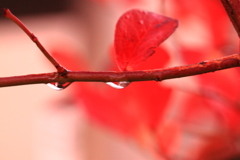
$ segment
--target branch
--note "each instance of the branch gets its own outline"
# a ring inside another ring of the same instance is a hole
[[[22,85],[46,83],[56,82],[60,83],[73,82],[117,82],[126,81],[130,82],[139,81],[160,81],[169,79],[178,78],[196,75],[217,71],[240,66],[240,54],[232,54],[234,55],[227,56],[212,60],[205,61],[195,64],[185,66],[181,66],[161,69],[151,70],[138,71],[110,72],[100,72],[78,71],[69,71],[63,76],[61,76],[56,72],[51,73],[35,74],[21,76],[7,77],[0,78],[0,87],[4,87]]]
[[[58,63],[51,55],[43,46],[35,35],[20,21],[17,17],[13,15],[9,9],[3,9],[4,15],[4,17],[9,18],[11,20],[21,28],[29,37],[37,46],[42,52],[49,61],[54,65],[57,70],[59,74],[64,74],[68,71]]]
[[[226,11],[235,29],[238,34],[239,39],[240,37],[240,1],[238,0],[221,0],[222,4],[223,4]]]
[[[56,87],[65,85],[63,84],[68,82],[67,86],[72,82],[118,82],[125,81],[129,82],[140,81],[160,81],[168,79],[178,78],[196,75],[236,67],[240,66],[240,54],[235,54],[228,56],[222,57],[217,59],[204,61],[199,63],[185,66],[181,66],[161,69],[140,71],[109,72],[97,72],[81,71],[77,72],[73,71],[68,71],[57,62],[46,50],[38,40],[36,36],[28,30],[24,24],[7,9],[4,9],[4,16],[10,19],[14,22],[25,32],[44,54],[49,60],[56,68],[57,72],[38,74],[25,75],[21,76],[5,77],[0,78],[0,87],[16,86],[20,85],[37,84],[44,83],[42,84],[53,83],[57,83],[55,85]],[[239,4],[238,0],[221,0],[227,11],[239,35],[240,31],[240,17],[238,17],[240,11],[237,10]]]

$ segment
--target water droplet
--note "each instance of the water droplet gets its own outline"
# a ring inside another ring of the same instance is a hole
[[[51,82],[53,83],[49,83],[46,85],[53,89],[59,91],[64,89],[68,87],[71,83],[71,82],[62,83],[56,82]]]
[[[130,15],[126,15],[126,18],[129,19],[130,17]]]
[[[106,84],[116,89],[122,89],[128,86],[131,82],[126,81],[122,81],[120,82],[115,82],[117,83],[111,82],[106,82]]]
[[[143,20],[139,20],[139,24],[143,25],[144,23],[144,21]]]

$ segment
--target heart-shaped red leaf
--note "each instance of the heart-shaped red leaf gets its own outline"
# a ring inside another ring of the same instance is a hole
[[[119,68],[123,71],[132,70],[134,66],[145,60],[155,52],[154,49],[172,34],[178,25],[178,21],[152,12],[143,11],[141,10],[134,9],[127,12],[120,17],[116,26],[115,37],[114,46],[115,44],[115,52]]]

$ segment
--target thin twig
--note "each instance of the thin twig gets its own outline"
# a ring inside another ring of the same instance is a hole
[[[212,72],[229,68],[238,67],[240,66],[240,55],[238,54],[227,56],[212,60],[205,61],[195,64],[184,66],[152,70],[138,71],[111,72],[98,72],[80,71],[78,72],[68,71],[59,64],[45,49],[34,35],[25,27],[21,21],[17,18],[7,9],[5,9],[4,12],[5,17],[9,18],[22,28],[27,35],[35,42],[40,49],[51,62],[57,68],[58,72],[28,75],[20,76],[6,77],[0,78],[0,87],[14,86],[32,84],[49,83],[54,82],[58,82],[62,84],[66,82],[117,82],[126,81],[130,82],[139,81],[160,81],[168,79],[179,78],[189,76],[197,75],[205,73]],[[237,27],[235,28],[240,28],[240,18],[237,17],[234,23]],[[232,1],[237,2],[234,0],[222,0],[223,4],[226,4],[223,2],[228,2]],[[230,16],[232,18],[237,15],[235,13]],[[236,29],[238,33],[240,31]]]
[[[217,71],[240,66],[240,58],[239,54],[232,54],[234,55],[227,56],[212,60],[205,61],[195,64],[184,66],[180,66],[176,67],[159,69],[153,70],[133,71],[115,72],[114,71],[110,72],[100,72],[78,71],[70,71],[64,76],[58,76],[58,73],[55,72],[51,73],[36,74],[28,75],[21,76],[7,77],[0,78],[0,87],[16,86],[21,85],[36,84],[56,82],[62,83],[69,82],[114,82],[127,81],[131,82],[138,81],[160,81],[169,79],[178,78],[196,75]]]
[[[4,13],[4,15],[7,19],[8,18],[18,25],[29,37],[37,46],[42,52],[50,62],[54,65],[57,70],[59,74],[64,74],[68,71],[58,63],[51,55],[43,46],[35,35],[20,21],[17,17],[13,15],[9,9],[3,9]]]

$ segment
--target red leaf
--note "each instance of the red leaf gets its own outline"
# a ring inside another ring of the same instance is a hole
[[[127,12],[121,16],[116,26],[115,37],[115,52],[117,60],[118,65],[121,70],[132,70],[136,65],[145,60],[155,52],[154,49],[161,43],[170,36],[178,25],[178,21],[158,14],[150,12],[135,9]]]

